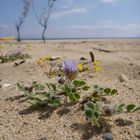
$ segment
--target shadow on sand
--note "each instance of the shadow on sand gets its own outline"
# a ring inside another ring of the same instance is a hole
[[[93,136],[97,136],[104,133],[105,132],[111,132],[111,126],[107,123],[108,122],[104,120],[104,123],[102,124],[100,128],[98,128],[90,123],[91,122],[83,123],[85,124],[79,123],[73,123],[71,126],[71,128],[75,131],[79,131],[83,134],[82,135],[81,139],[83,140],[87,140],[93,137]]]

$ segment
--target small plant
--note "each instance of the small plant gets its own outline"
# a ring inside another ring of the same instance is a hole
[[[52,107],[56,107],[60,105],[60,102],[59,97],[58,99],[55,95],[55,88],[56,90],[55,84],[50,83],[46,83],[47,86],[49,90],[47,91],[45,91],[46,86],[42,84],[40,84],[35,81],[33,81],[32,85],[29,87],[23,86],[22,84],[18,83],[17,84],[18,89],[23,92],[23,94],[32,105],[47,105]]]
[[[136,111],[140,109],[140,106],[136,106],[135,104],[128,104],[126,105],[123,103],[116,105],[112,106],[108,105],[104,102],[105,97],[109,96],[113,96],[118,94],[116,89],[106,88],[101,87],[97,85],[89,85],[83,80],[78,80],[74,78],[76,78],[78,74],[78,70],[77,66],[75,62],[70,60],[68,61],[64,61],[63,63],[63,67],[64,77],[60,77],[62,76],[57,77],[57,82],[59,83],[50,83],[42,84],[38,83],[35,81],[33,81],[32,85],[27,87],[19,83],[17,83],[18,89],[23,92],[24,96],[26,97],[28,101],[34,105],[46,105],[50,107],[55,107],[55,108],[61,105],[62,106],[70,102],[74,103],[73,105],[77,103],[78,104],[84,108],[84,111],[87,119],[93,124],[99,128],[103,125],[103,121],[105,116],[110,116],[114,114],[121,113],[130,113]],[[80,97],[81,92],[87,92],[86,97],[82,98]]]
[[[135,106],[137,105],[130,103],[132,104],[127,104],[127,105],[123,103],[122,103],[118,105],[115,105],[116,111],[116,113],[125,113],[130,112],[128,113],[134,112],[140,109],[140,106]]]
[[[2,56],[4,55],[0,55],[0,60],[3,62],[1,63],[16,61],[14,60],[20,59],[24,59],[29,58],[31,57],[27,54],[23,54],[19,52],[17,53],[9,54]]]
[[[89,103],[85,103],[84,106],[85,113],[87,118],[89,118],[92,124],[94,124],[98,127],[100,127],[100,122],[99,122],[101,114],[100,107],[100,106],[99,102],[94,103],[92,102],[87,102]]]

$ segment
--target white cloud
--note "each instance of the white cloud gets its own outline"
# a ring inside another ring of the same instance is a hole
[[[52,13],[51,17],[52,19],[56,19],[64,17],[69,15],[76,14],[86,13],[87,12],[87,8],[83,7],[81,8],[74,8],[69,10],[59,11],[61,12]]]
[[[107,3],[112,3],[118,1],[116,0],[101,0],[102,2]]]
[[[107,23],[103,25],[104,24],[97,24],[97,23],[94,25],[74,25],[68,26],[61,28],[61,30],[63,29],[66,31],[64,32],[69,32],[69,34],[73,34],[74,32],[75,36],[94,37],[135,37],[140,34],[140,24],[131,24],[123,25],[112,23]]]

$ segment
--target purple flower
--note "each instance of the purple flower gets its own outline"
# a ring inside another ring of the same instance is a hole
[[[72,80],[78,75],[78,69],[76,64],[75,61],[69,60],[65,60],[63,63],[63,70],[64,74],[67,79]]]

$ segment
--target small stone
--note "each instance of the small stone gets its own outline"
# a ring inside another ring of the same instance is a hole
[[[48,138],[46,137],[44,137],[40,139],[38,140],[48,140]]]
[[[105,140],[113,140],[113,137],[111,132],[105,132],[104,134],[103,132],[103,137],[101,137]]]
[[[6,88],[11,86],[11,84],[6,83],[1,86],[4,88]]]
[[[89,74],[88,76],[89,78],[93,78],[95,76],[93,74]]]
[[[125,82],[129,81],[128,77],[124,74],[121,74],[119,78],[120,82]]]
[[[26,62],[25,60],[19,60],[15,61],[14,65],[17,66]]]
[[[105,114],[108,116],[110,116],[114,114],[115,112],[115,108],[112,106],[107,106],[103,109],[105,110]]]
[[[86,58],[82,57],[81,56],[80,60],[86,60]]]

